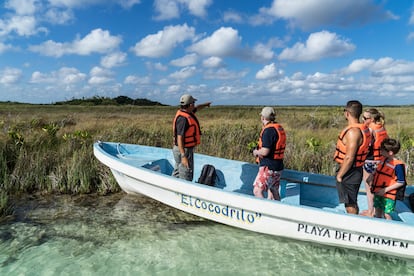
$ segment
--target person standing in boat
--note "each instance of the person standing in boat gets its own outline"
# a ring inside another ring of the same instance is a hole
[[[336,175],[336,185],[340,203],[344,203],[347,213],[354,214],[358,214],[359,210],[357,198],[363,175],[363,166],[367,156],[371,139],[371,135],[369,129],[366,125],[359,122],[359,118],[362,112],[362,104],[358,101],[352,100],[347,102],[345,109],[343,110],[345,118],[348,122],[347,127],[343,129],[338,138],[334,159],[338,164]]]
[[[195,106],[195,101],[198,101],[191,95],[185,94],[180,97],[180,108],[176,113],[173,123],[173,136],[174,138],[173,153],[175,161],[175,166],[172,175],[176,177],[192,181],[194,168],[194,148],[200,144],[201,132],[200,125],[195,113],[205,107],[210,107],[211,102],[208,102]]]
[[[380,152],[383,157],[378,165],[374,174],[368,177],[367,181],[371,186],[371,191],[374,195],[374,203],[375,217],[391,220],[392,218],[390,214],[394,211],[395,207],[398,189],[404,187],[406,184],[406,171],[404,162],[398,159],[394,156],[400,151],[400,144],[396,139],[387,138],[382,141],[380,148]]]
[[[362,211],[361,215],[372,217],[374,216],[373,198],[374,196],[371,192],[369,186],[367,182],[368,177],[375,171],[377,165],[382,157],[380,151],[380,147],[383,140],[388,137],[387,131],[384,126],[385,122],[385,117],[383,113],[378,110],[374,108],[370,108],[365,110],[362,117],[365,125],[369,127],[371,134],[371,141],[368,155],[363,167],[363,178],[362,182],[365,187],[366,194],[367,198],[367,210]]]
[[[275,121],[275,110],[271,107],[264,107],[261,112],[261,121],[263,126],[260,135],[257,149],[253,150],[253,154],[256,158],[256,161],[259,165],[259,170],[257,175],[253,184],[253,192],[256,197],[264,198],[264,191],[267,190],[267,199],[280,200],[279,188],[281,175],[284,168],[283,157],[284,159],[284,153],[286,146],[286,134],[282,126]]]

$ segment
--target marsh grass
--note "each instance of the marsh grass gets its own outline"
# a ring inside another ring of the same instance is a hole
[[[94,193],[101,195],[120,191],[119,187],[108,169],[97,161],[93,155],[92,143],[98,140],[140,144],[170,148],[172,144],[172,122],[177,107],[102,106],[26,105],[0,104],[0,216],[11,214],[12,210],[9,198],[24,193],[60,193],[71,194]],[[334,164],[332,158],[338,133],[346,124],[341,107],[276,107],[277,121],[283,125],[287,133],[287,147],[285,157],[285,168],[334,175]],[[199,111],[198,117],[202,127],[202,144],[197,148],[197,152],[242,161],[255,162],[250,150],[256,142],[261,128],[259,113],[262,107],[244,106],[215,106]],[[386,127],[390,136],[399,139],[402,145],[399,157],[407,163],[409,182],[413,181],[414,123],[414,108],[408,107],[379,107],[386,115]]]

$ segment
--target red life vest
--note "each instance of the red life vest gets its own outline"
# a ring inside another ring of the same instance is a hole
[[[378,165],[374,175],[373,183],[371,187],[371,192],[374,193],[383,188],[388,187],[396,183],[397,183],[397,177],[395,173],[395,167],[400,164],[404,166],[404,172],[405,170],[405,163],[400,160],[395,159],[388,161],[384,156]],[[389,191],[382,196],[394,200],[396,199],[397,189]]]
[[[382,159],[382,157],[380,151],[380,147],[383,140],[388,137],[387,130],[386,132],[385,128],[381,125],[374,124],[376,125],[370,129],[372,129],[373,141],[372,148],[373,152],[373,156],[374,160],[378,160]]]
[[[359,147],[356,154],[354,162],[354,167],[359,167],[363,166],[363,165],[368,153],[371,140],[371,135],[368,127],[363,124],[354,124],[345,128],[340,134],[338,138],[334,159],[337,163],[342,164],[346,153],[346,147],[343,142],[343,139],[348,130],[352,128],[358,127],[361,131],[363,138],[363,142]]]
[[[286,134],[283,128],[280,124],[276,123],[268,123],[267,125],[262,128],[259,139],[258,144],[258,149],[262,149],[262,136],[265,129],[270,128],[274,128],[276,131],[278,135],[278,140],[273,151],[273,159],[283,159],[286,146]],[[259,158],[257,158],[255,162],[259,162]]]
[[[173,130],[175,142],[176,146],[177,144],[177,136],[175,127],[177,118],[181,116],[186,118],[189,126],[184,135],[184,147],[189,148],[189,147],[193,147],[200,144],[201,140],[201,133],[199,123],[195,115],[182,110],[178,110],[174,119],[173,124]]]

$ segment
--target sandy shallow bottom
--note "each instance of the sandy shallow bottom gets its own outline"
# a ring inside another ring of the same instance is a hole
[[[380,255],[351,250],[328,247],[286,239],[278,238],[246,231],[207,221],[174,209],[143,196],[134,196],[120,193],[114,195],[101,197],[91,196],[76,196],[30,197],[18,202],[16,215],[0,223],[0,275],[247,275],[308,275],[312,274],[347,275],[414,275],[414,262]]]

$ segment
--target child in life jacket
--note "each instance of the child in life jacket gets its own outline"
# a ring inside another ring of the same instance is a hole
[[[400,144],[397,140],[389,138],[385,138],[381,144],[380,150],[382,157],[376,169],[375,173],[368,178],[367,181],[371,187],[371,191],[374,195],[374,201],[375,217],[380,218],[384,218],[391,220],[392,218],[390,214],[394,211],[397,197],[397,191],[400,189],[405,187],[406,183],[406,171],[404,162],[398,159],[394,156],[400,151]]]

